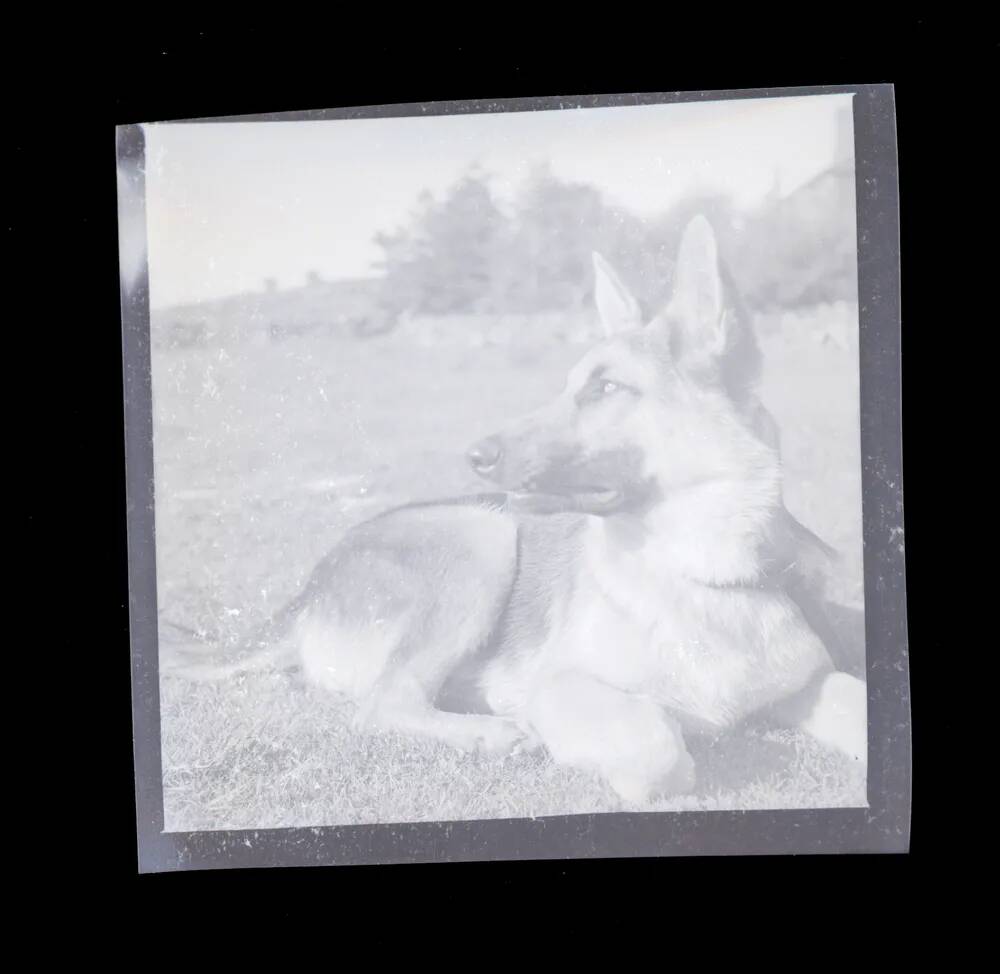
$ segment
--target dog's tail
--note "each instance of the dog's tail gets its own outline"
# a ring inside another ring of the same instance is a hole
[[[222,647],[188,628],[171,622],[160,622],[160,667],[163,675],[198,681],[219,681],[242,673],[271,669],[287,669],[297,663],[296,645],[290,637],[293,624],[304,605],[304,597],[300,595],[260,626],[249,636],[234,645]],[[183,642],[177,638],[177,633],[184,636]],[[169,630],[175,631],[172,637],[167,634]]]

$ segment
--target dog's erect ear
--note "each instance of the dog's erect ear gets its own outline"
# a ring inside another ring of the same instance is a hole
[[[595,273],[595,300],[599,316],[606,335],[610,337],[621,332],[638,328],[641,324],[641,313],[638,303],[616,273],[601,255],[595,252],[592,255]]]
[[[698,215],[689,222],[682,236],[674,277],[674,286],[671,302],[673,334],[670,338],[676,357],[707,361],[721,354],[726,344],[723,286],[720,274],[716,237],[710,224],[704,216]]]

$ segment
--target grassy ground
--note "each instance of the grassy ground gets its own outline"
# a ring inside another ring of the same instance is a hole
[[[157,552],[161,619],[235,638],[251,629],[296,592],[316,562],[350,525],[394,503],[482,489],[462,460],[465,447],[512,416],[553,396],[579,349],[419,347],[387,337],[360,343],[313,337],[271,345],[155,352],[154,359]],[[490,759],[392,735],[358,736],[342,706],[285,674],[264,673],[209,686],[169,677],[160,683],[166,829],[253,828],[522,816],[616,810],[620,804],[603,784],[534,753]],[[762,395],[782,424],[787,503],[794,514],[846,554],[836,593],[845,604],[861,605],[860,479],[857,416],[857,351],[851,340],[854,309],[836,308],[760,321],[766,363]],[[696,794],[656,805],[662,809],[816,807],[864,804],[864,781],[854,768],[795,733],[751,725],[720,740],[690,742],[700,776]]]

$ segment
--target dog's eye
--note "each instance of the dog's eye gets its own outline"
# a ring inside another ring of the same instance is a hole
[[[594,378],[583,387],[576,397],[578,405],[583,405],[596,402],[620,392],[635,392],[631,387],[617,381],[600,378]]]

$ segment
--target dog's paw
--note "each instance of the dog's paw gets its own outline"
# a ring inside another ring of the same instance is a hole
[[[497,718],[485,720],[477,729],[474,742],[475,749],[483,753],[491,755],[514,754],[523,749],[530,738],[523,728],[513,721]]]
[[[516,755],[534,753],[544,748],[543,742],[534,729],[527,725],[518,724],[521,736],[512,749],[511,754]]]
[[[695,763],[678,735],[672,747],[664,747],[654,753],[656,758],[634,763],[617,765],[606,769],[606,779],[622,801],[629,806],[646,807],[655,801],[689,793],[694,790],[696,782]]]
[[[693,761],[685,752],[674,768],[667,774],[654,777],[645,774],[627,771],[617,771],[608,775],[607,780],[611,787],[626,806],[644,808],[659,800],[690,793],[694,789],[696,781]]]

